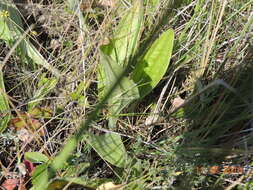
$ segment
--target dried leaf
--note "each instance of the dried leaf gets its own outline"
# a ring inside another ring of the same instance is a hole
[[[172,100],[171,104],[172,102],[172,106],[171,110],[172,112],[176,110],[177,109],[185,103],[185,100],[180,97],[175,98],[174,100]],[[184,117],[185,113],[184,108],[180,108],[181,109],[177,110],[178,111],[171,116],[173,116],[177,118],[179,118]]]
[[[45,134],[45,132],[43,128],[41,128],[42,126],[41,122],[39,120],[31,118],[31,116],[29,114],[25,113],[24,114],[20,114],[19,117],[18,117],[11,119],[11,124],[19,134],[17,135],[22,135],[22,134],[26,135],[28,131],[29,134],[30,132],[30,135],[33,135],[33,132],[39,132],[37,133],[41,136],[44,136]],[[21,136],[21,139],[23,139],[25,138]],[[26,131],[21,129],[26,129],[27,131]],[[21,132],[18,131],[22,130]]]
[[[11,124],[15,129],[17,131],[23,129],[21,128],[25,128],[26,124],[26,118],[29,117],[25,114],[20,114],[20,117],[16,117],[11,119]]]
[[[185,100],[180,97],[175,98],[172,102],[172,105],[174,109],[175,109],[181,106],[185,101]]]
[[[34,118],[44,118],[51,117],[53,112],[50,108],[44,107],[45,108],[36,107],[28,111],[28,114]]]
[[[6,179],[1,186],[2,187],[6,190],[14,190],[17,185],[19,184],[20,180],[16,178],[12,179]]]
[[[23,129],[17,131],[17,136],[19,140],[23,142],[28,143],[33,139],[33,135],[31,135],[27,129],[23,128]]]
[[[24,163],[20,163],[18,164],[17,165],[18,169],[20,174],[23,176],[24,176],[27,174],[26,165]]]
[[[24,184],[20,184],[18,190],[26,190],[26,188]]]
[[[118,0],[100,0],[100,2],[98,3],[100,6],[113,8],[116,7],[117,1]]]
[[[30,119],[29,121],[28,119],[28,125],[32,130],[33,132],[37,131],[40,136],[45,136],[45,132],[43,128],[41,128],[42,125],[39,120],[34,119]]]
[[[29,176],[32,176],[32,174],[35,169],[34,165],[31,161],[27,160],[24,160],[24,163]]]

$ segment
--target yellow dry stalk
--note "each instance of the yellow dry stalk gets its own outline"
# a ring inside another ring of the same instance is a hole
[[[226,6],[228,2],[227,0],[222,0],[222,3],[218,11],[218,16],[215,25],[216,26],[212,29],[211,23],[211,18],[215,13],[213,12],[214,6],[215,1],[213,1],[210,19],[210,23],[208,29],[207,35],[208,33],[208,35],[205,42],[204,47],[202,59],[199,66],[200,69],[195,73],[196,77],[194,78],[200,78],[204,75],[207,70],[209,58],[210,58],[211,52],[216,42],[217,35],[218,31],[222,24],[222,19],[224,15]],[[209,36],[210,33],[210,38]]]

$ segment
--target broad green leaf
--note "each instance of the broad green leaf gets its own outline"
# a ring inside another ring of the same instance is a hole
[[[183,118],[185,116],[185,112],[184,108],[180,108],[179,110],[172,114],[172,117],[179,118]]]
[[[108,101],[109,106],[109,110],[111,114],[119,114],[121,110],[134,100],[138,99],[139,97],[139,93],[138,89],[136,85],[133,81],[126,77],[123,77],[123,78],[116,87],[111,94],[111,95]],[[103,64],[104,71],[105,77],[105,88],[106,86],[105,92],[108,92],[114,84],[118,81],[120,77],[123,73],[123,68],[119,65],[112,59],[101,51],[101,64]]]
[[[31,161],[33,163],[37,163],[42,162],[44,163],[49,161],[48,157],[45,155],[41,153],[37,152],[25,152],[24,157],[25,159]]]
[[[99,136],[91,134],[88,135],[88,137],[89,143],[100,156],[101,158],[118,167],[124,168],[123,167],[125,166],[127,159],[127,154],[120,136],[117,134],[110,133],[106,133],[106,134]]]
[[[53,160],[51,166],[53,169],[57,171],[58,170],[62,169],[67,164],[67,160],[72,153],[75,149],[77,145],[77,143],[78,143],[76,138],[75,137],[71,137],[67,142],[64,147],[61,151]]]
[[[50,177],[50,173],[48,168],[48,164],[42,164],[38,166],[37,166],[35,170],[32,175],[32,181],[33,187],[29,190],[46,190],[48,185],[48,182]]]
[[[105,67],[103,64],[103,60],[104,58],[103,54],[104,55],[110,56],[109,55],[113,48],[113,44],[109,43],[111,44],[103,45],[105,46],[100,46],[100,64],[98,66],[97,76],[98,80],[98,93],[99,93],[98,95],[100,99],[104,97],[105,93],[105,89],[107,88],[105,82],[106,84],[106,78],[105,78],[106,76],[104,71]]]
[[[148,50],[144,57],[138,62],[133,72],[132,77],[135,83],[139,85],[140,96],[143,97],[149,93],[159,82],[162,78],[166,72],[169,65],[171,56],[172,54],[174,38],[174,33],[172,29],[169,29],[160,36],[151,46]]]
[[[134,1],[133,6],[122,18],[120,22],[116,28],[114,32],[113,39],[112,38],[113,47],[112,51],[107,55],[110,55],[112,59],[122,66],[124,66],[125,67],[128,63],[129,59],[134,55],[140,38],[142,22],[143,22],[143,14],[144,16],[143,4],[142,0],[137,0],[139,1]]]
[[[4,0],[0,2],[0,39],[5,41],[10,48],[14,45],[16,41],[22,37],[23,33],[24,33],[23,28],[21,17],[19,12],[15,5],[9,1]],[[20,43],[17,48],[16,51],[20,56],[27,56],[31,59],[32,59],[35,64],[43,66],[45,68],[55,75],[55,76],[60,77],[60,75],[59,71],[46,61],[43,57],[30,42],[25,39],[20,42]]]
[[[9,106],[7,96],[5,95],[6,91],[5,93],[5,88],[3,78],[3,74],[1,70],[0,71],[0,133],[4,131],[6,128],[11,117],[11,114],[9,110]],[[1,65],[1,61],[0,63]]]
[[[7,24],[6,19],[8,19],[8,17],[4,17],[9,15],[8,11],[3,11],[5,10],[0,7],[0,38],[5,40],[8,43],[11,39],[12,41],[12,35],[10,30]]]
[[[53,112],[50,108],[46,107],[36,107],[28,111],[29,115],[33,117],[34,118],[46,118],[51,117]]]

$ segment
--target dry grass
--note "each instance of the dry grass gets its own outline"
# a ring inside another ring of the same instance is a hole
[[[82,142],[77,146],[75,154],[71,158],[72,165],[77,165],[84,162],[91,165],[79,175],[87,179],[109,179],[115,183],[124,184],[130,189],[189,189],[233,189],[246,187],[252,176],[244,172],[244,177],[218,174],[212,175],[200,175],[196,173],[196,167],[201,166],[225,165],[231,161],[230,165],[250,166],[252,162],[252,95],[253,91],[252,70],[252,11],[253,1],[196,1],[183,3],[160,0],[157,8],[153,9],[145,5],[145,24],[142,37],[143,48],[147,47],[165,28],[173,28],[176,34],[176,39],[171,64],[164,78],[153,92],[143,99],[127,108],[120,118],[115,132],[121,134],[126,148],[136,164],[122,171],[102,160],[86,142]],[[39,120],[46,132],[44,136],[38,136],[30,142],[22,142],[18,137],[17,133],[9,127],[0,137],[1,148],[0,153],[0,159],[2,167],[14,172],[18,172],[16,165],[22,160],[25,152],[34,151],[43,153],[51,158],[55,157],[68,137],[74,133],[99,101],[98,95],[96,74],[99,61],[98,47],[109,40],[119,19],[131,7],[131,1],[124,1],[114,6],[103,7],[99,3],[89,8],[83,7],[82,15],[85,19],[85,23],[78,17],[78,13],[71,12],[66,2],[53,0],[51,1],[37,1],[15,2],[22,14],[25,29],[34,24],[35,35],[30,34],[30,40],[51,65],[55,66],[60,71],[61,76],[55,88],[40,100],[39,107],[47,107],[54,113],[48,118],[43,118]],[[39,89],[38,84],[43,74],[49,78],[53,77],[48,71],[40,67],[33,68],[28,64],[24,64],[20,56],[13,54],[8,61],[3,70],[5,87],[11,103],[11,109],[13,117],[22,112],[26,112],[29,102],[36,101],[33,96]],[[100,134],[110,130],[106,128],[107,109],[102,109],[98,120],[94,121],[90,131],[96,134]],[[8,54],[9,48],[1,41],[0,46],[0,61]],[[179,98],[183,104],[175,103],[175,98]],[[238,156],[233,160],[227,158],[233,155]],[[73,93],[77,93],[79,98],[73,98]],[[4,180],[3,175],[0,180]]]

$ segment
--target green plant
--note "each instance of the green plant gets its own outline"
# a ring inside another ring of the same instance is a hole
[[[222,171],[210,171],[226,163],[242,166],[251,162],[252,144],[251,126],[252,114],[252,13],[253,0],[232,1],[146,0],[64,0],[41,1],[31,0],[25,4],[19,1],[1,0],[0,24],[0,141],[0,186],[7,190],[30,188],[37,190],[76,189],[137,189],[185,189],[185,187],[199,189],[225,189],[238,188],[238,179],[242,189],[251,187],[247,180],[253,177],[245,173],[235,176],[223,175]],[[32,54],[29,46],[33,46],[37,59]],[[174,28],[177,36],[174,41],[174,31],[167,28]],[[56,73],[51,71],[50,66],[56,68]],[[169,58],[173,47],[173,60]],[[62,142],[66,143],[61,150]],[[240,155],[246,152],[247,156]]]
[[[114,34],[109,44],[100,47],[100,57],[101,57],[98,75],[99,81],[102,84],[99,91],[100,95],[107,94],[114,84],[117,84],[117,86],[110,95],[107,101],[109,114],[109,128],[113,130],[116,128],[116,122],[121,111],[131,103],[146,96],[158,83],[162,78],[166,71],[169,65],[173,47],[174,35],[173,30],[170,29],[163,33],[147,50],[144,54],[134,59],[141,35],[143,18],[143,6],[141,1],[136,1],[133,6],[133,7],[121,20],[114,32]],[[119,166],[117,163],[123,159],[126,158],[124,151],[121,151],[121,155],[117,157],[121,160],[112,161],[103,156],[101,157],[108,161],[112,164]],[[114,138],[118,138],[117,143],[119,147],[123,147],[123,142],[119,143],[120,141],[116,134],[107,135],[107,138],[112,138],[112,143]],[[99,149],[95,149],[100,156],[105,154],[103,154],[105,147],[99,151]],[[92,145],[97,144],[97,141],[90,141]],[[134,67],[132,71],[129,67]],[[129,69],[131,73],[126,73]],[[120,167],[124,167],[123,163]]]
[[[101,157],[103,159],[119,167],[124,167],[127,163],[127,156],[121,137],[117,134],[113,133],[109,133],[99,136],[93,135],[87,132],[87,130],[90,124],[97,116],[98,112],[107,102],[109,114],[109,128],[114,131],[119,113],[132,102],[144,97],[155,87],[162,78],[166,71],[169,65],[172,52],[174,36],[173,30],[170,29],[165,32],[149,47],[145,53],[137,58],[135,58],[141,35],[142,28],[143,12],[142,1],[136,1],[133,6],[121,20],[114,32],[114,35],[109,44],[100,46],[100,63],[98,75],[100,84],[99,89],[99,96],[101,100],[100,104],[96,106],[96,108],[90,115],[74,136],[70,138],[59,155],[54,158],[48,168],[45,169],[43,173],[47,176],[48,171],[52,175],[47,177],[49,178],[54,176],[56,171],[64,168],[64,165],[72,152],[73,152],[78,142],[83,139],[94,148]]]

